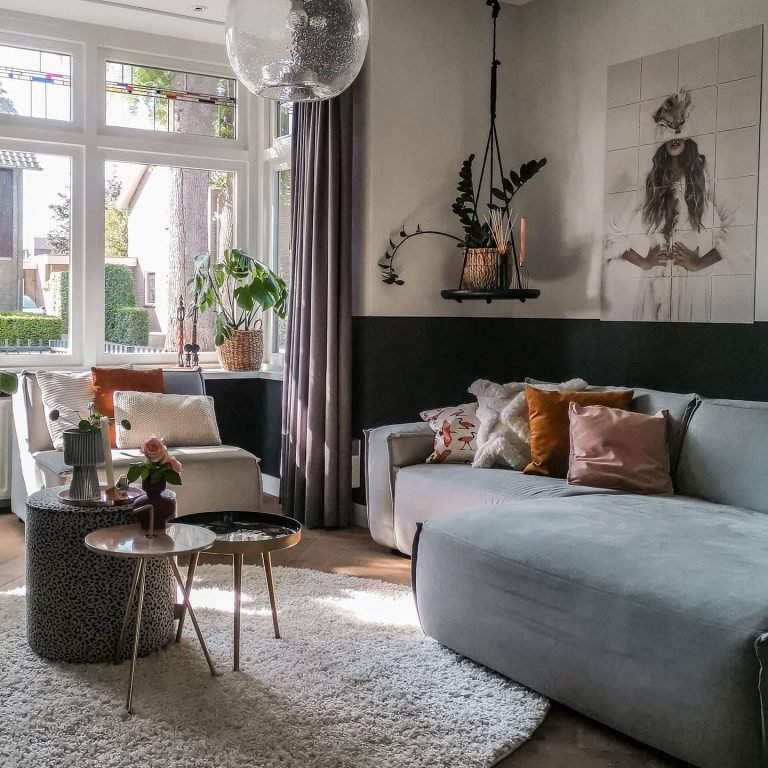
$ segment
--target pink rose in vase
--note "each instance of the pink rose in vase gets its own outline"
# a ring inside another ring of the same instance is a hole
[[[150,462],[161,463],[168,459],[168,451],[162,440],[156,437],[151,437],[144,442],[142,449],[142,451],[146,457]]]
[[[182,465],[180,461],[173,456],[169,455],[167,460],[170,465],[172,470],[180,474],[182,470]]]

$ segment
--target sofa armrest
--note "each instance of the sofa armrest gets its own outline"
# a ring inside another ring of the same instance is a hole
[[[394,487],[397,471],[402,467],[425,462],[434,449],[434,433],[427,423],[420,422],[386,426],[365,431],[366,476],[366,499],[369,529],[374,540],[378,543],[391,548],[396,548],[394,529]]]

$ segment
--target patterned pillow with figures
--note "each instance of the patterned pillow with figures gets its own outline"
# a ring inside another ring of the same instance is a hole
[[[472,463],[477,449],[476,437],[479,426],[479,421],[477,417],[477,403],[470,403],[458,406],[439,408],[425,411],[420,414],[422,420],[428,423],[435,433],[434,451],[427,460],[427,463]]]

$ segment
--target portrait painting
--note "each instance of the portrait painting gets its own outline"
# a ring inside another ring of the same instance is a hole
[[[759,26],[611,66],[608,71],[606,138],[602,298],[602,319],[666,322],[751,323],[754,319],[755,274],[763,29]]]

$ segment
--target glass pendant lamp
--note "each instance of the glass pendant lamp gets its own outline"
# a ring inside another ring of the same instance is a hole
[[[363,65],[369,37],[369,20],[366,0],[230,0],[226,23],[226,46],[230,62],[238,78],[253,92],[263,97],[286,102],[328,99],[338,95],[351,85]]]

